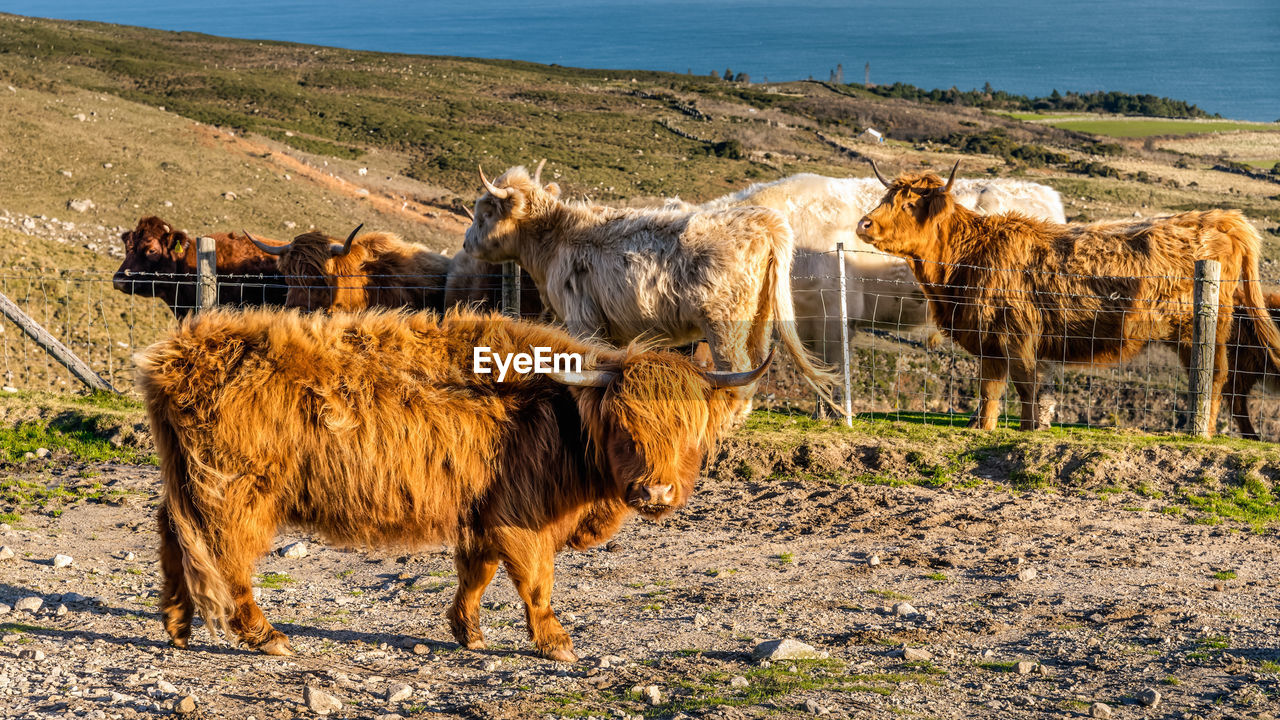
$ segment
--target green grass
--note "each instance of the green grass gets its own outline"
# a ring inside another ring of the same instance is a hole
[[[1133,138],[1169,135],[1188,135],[1245,130],[1254,131],[1280,131],[1280,124],[1208,120],[1203,121],[1170,119],[1105,117],[1082,117],[1078,114],[1062,115],[1031,113],[1003,113],[1016,119],[1044,124],[1062,129],[1112,137]]]
[[[1235,580],[1237,576],[1236,571],[1226,570],[1224,571],[1217,571],[1211,575],[1212,578],[1218,580]]]
[[[92,421],[86,418],[66,418],[50,422],[26,421],[12,427],[0,427],[0,460],[11,462],[21,460],[27,452],[33,452],[42,447],[54,453],[65,453],[81,461],[94,462],[107,462],[114,461],[130,463],[155,462],[154,456],[127,446],[116,446],[109,442]]]
[[[943,582],[948,581],[948,577],[944,573],[940,572],[933,572],[924,576],[928,579],[936,581]]]
[[[276,572],[267,572],[258,576],[258,586],[267,589],[280,589],[289,584],[295,582],[288,574]]]
[[[1280,674],[1280,662],[1265,660],[1260,663],[1260,669],[1264,672],[1275,674]]]
[[[65,508],[86,501],[97,502],[117,498],[126,495],[128,491],[116,489],[108,489],[99,482],[76,484],[53,483],[12,476],[0,480],[0,502],[15,508],[41,509],[53,517],[59,517]],[[20,521],[20,516],[15,512],[0,516],[0,521],[16,523]],[[14,520],[3,519],[11,516]]]
[[[789,564],[795,562],[795,557],[793,553],[789,552],[782,552],[777,555],[777,560],[784,564]]]
[[[20,523],[22,519],[21,515],[15,512],[0,512],[0,523],[12,524],[11,525]]]

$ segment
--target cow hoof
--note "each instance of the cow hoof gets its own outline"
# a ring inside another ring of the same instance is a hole
[[[463,643],[465,648],[471,650],[483,650],[487,649],[487,645],[484,639],[475,639]]]
[[[563,648],[548,648],[546,649],[541,649],[540,653],[546,658],[554,661],[568,663],[574,663],[578,662],[579,658],[571,649]]]
[[[285,657],[294,656],[295,654],[287,637],[279,635],[258,646],[258,650],[266,654]]]
[[[170,645],[175,648],[182,649],[188,649],[188,638],[181,638],[175,637],[170,639]]]

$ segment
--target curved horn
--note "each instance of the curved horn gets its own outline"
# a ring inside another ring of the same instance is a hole
[[[495,197],[501,199],[506,199],[509,194],[509,189],[503,188],[499,188],[492,184],[485,176],[481,167],[478,166],[479,173],[483,185],[488,192]]]
[[[942,188],[942,192],[945,193],[949,192],[953,185],[960,160],[957,160],[951,172],[946,185]]]
[[[351,245],[357,234],[362,228],[364,224],[360,224],[351,232],[343,245],[331,244],[330,249],[331,255],[336,256],[346,255],[350,250]]]
[[[281,256],[290,249],[292,242],[284,245],[277,246],[264,243],[255,238],[246,231],[242,229],[242,233],[257,247],[265,253],[274,256]]]
[[[462,208],[465,214],[473,221],[475,220],[474,214],[470,208],[464,205]]]
[[[877,179],[887,188],[891,187],[891,183],[885,179],[878,169],[873,159],[869,159],[869,161]]]
[[[544,157],[538,164],[535,170],[532,180],[535,185],[541,187],[540,178],[541,173],[547,161]]]
[[[564,385],[580,387],[594,387],[601,388],[606,387],[621,375],[618,370],[597,369],[574,372],[550,372],[545,374],[551,379],[556,382]]]
[[[771,364],[776,348],[772,348],[760,366],[753,370],[738,372],[714,371],[701,371],[703,376],[713,388],[728,388],[749,385],[760,379]]]

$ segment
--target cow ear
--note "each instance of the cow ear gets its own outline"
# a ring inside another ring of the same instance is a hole
[[[949,206],[953,201],[950,195],[940,188],[935,190],[925,197],[927,212],[928,217],[935,217],[940,215],[947,211]]]
[[[173,232],[166,236],[166,240],[168,244],[168,249],[171,254],[179,256],[184,254],[188,243],[188,236],[183,232]]]
[[[561,194],[561,187],[555,182],[549,182],[544,188],[545,191],[555,198],[559,198]]]

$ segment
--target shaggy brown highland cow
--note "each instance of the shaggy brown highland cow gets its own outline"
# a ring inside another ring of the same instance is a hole
[[[1259,435],[1251,420],[1248,401],[1254,386],[1261,382],[1264,388],[1274,391],[1280,388],[1280,366],[1273,362],[1264,341],[1259,335],[1253,315],[1238,305],[1235,311],[1234,326],[1228,348],[1229,374],[1223,391],[1231,400],[1231,413],[1242,436],[1251,439],[1259,439]],[[1280,293],[1267,293],[1265,297],[1266,306],[1273,322],[1280,323]]]
[[[555,553],[567,546],[583,549],[608,539],[631,514],[658,518],[685,504],[724,418],[735,409],[732,388],[754,383],[768,365],[742,373],[703,372],[675,353],[601,348],[549,326],[469,313],[413,314],[379,311],[337,315],[211,311],[194,318],[138,356],[140,382],[161,461],[163,496],[158,516],[164,584],[159,603],[165,627],[177,647],[187,647],[196,609],[210,628],[230,632],[250,646],[271,654],[291,655],[289,640],[269,624],[251,596],[252,569],[282,525],[317,533],[334,543],[367,547],[420,546],[444,542],[454,545],[459,586],[447,618],[457,642],[469,648],[484,648],[478,613],[480,599],[501,561],[525,605],[529,634],[541,654],[557,660],[574,661],[573,645],[550,607]],[[584,371],[507,376],[472,373],[476,347],[489,347],[494,354],[532,352],[535,347],[582,355]]]
[[[956,171],[946,183],[932,173],[904,175],[891,183],[880,205],[859,221],[858,235],[882,251],[908,259],[929,303],[932,319],[946,335],[979,359],[981,389],[978,409],[970,425],[994,430],[1007,380],[1011,376],[1021,400],[1021,428],[1040,427],[1038,361],[1053,361],[1069,364],[1105,364],[1126,361],[1154,340],[1174,346],[1187,366],[1192,348],[1194,261],[1209,258],[1222,264],[1211,411],[1216,418],[1228,370],[1227,349],[1237,288],[1272,363],[1280,359],[1280,333],[1266,312],[1258,273],[1259,235],[1238,211],[1187,212],[1165,217],[1067,225],[1037,220],[1018,213],[982,216],[957,204],[949,191]]]
[[[444,292],[449,272],[450,258],[402,240],[393,233],[375,232],[359,234],[359,225],[342,244],[318,231],[300,234],[291,243],[275,247],[253,240],[265,252],[276,256],[278,269],[289,285],[285,306],[305,309],[349,312],[375,307],[444,310]]]

